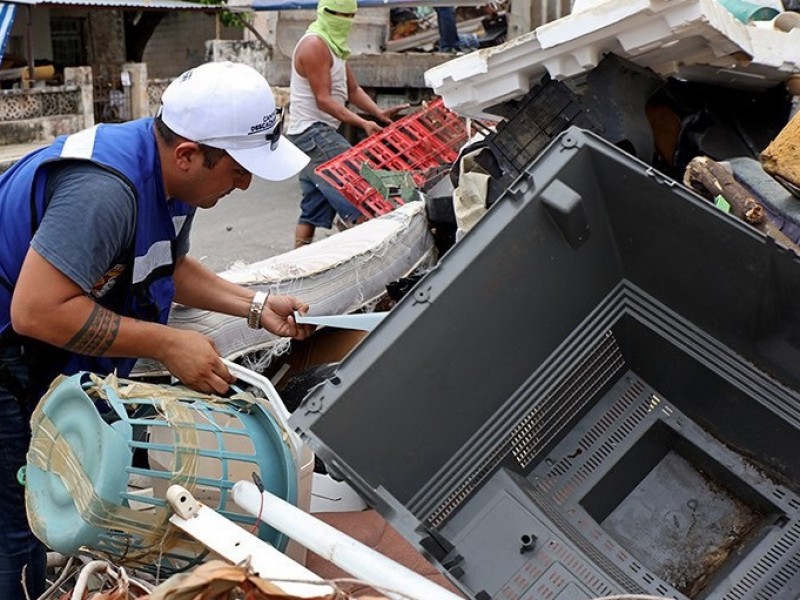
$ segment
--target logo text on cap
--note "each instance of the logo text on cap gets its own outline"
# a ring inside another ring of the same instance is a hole
[[[273,128],[276,122],[276,111],[271,112],[273,113],[264,116],[262,122],[255,125],[251,126],[250,131],[248,135],[256,134]]]

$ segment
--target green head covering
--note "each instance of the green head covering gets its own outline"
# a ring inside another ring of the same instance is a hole
[[[353,14],[357,11],[357,0],[320,0],[317,7],[317,19],[309,26],[307,31],[317,34],[324,39],[333,53],[344,60],[350,56],[350,50],[347,44],[347,39],[353,23],[353,18],[331,14],[324,9],[340,13]]]

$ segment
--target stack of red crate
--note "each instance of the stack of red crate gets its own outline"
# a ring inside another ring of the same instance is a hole
[[[403,201],[399,198],[386,199],[361,176],[361,167],[365,162],[371,169],[386,171],[401,171],[410,173],[418,187],[422,187],[430,178],[455,161],[461,147],[467,139],[467,128],[464,120],[445,107],[441,99],[437,99],[419,111],[405,117],[386,127],[382,131],[367,138],[346,152],[318,167],[315,172],[329,183],[358,208],[367,217],[382,215],[396,208]]]

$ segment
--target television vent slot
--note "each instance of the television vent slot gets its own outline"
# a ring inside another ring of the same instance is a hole
[[[436,528],[440,526],[463,502],[477,487],[485,478],[488,474],[492,472],[508,452],[507,444],[497,447],[478,468],[478,469],[471,474],[452,492],[448,495],[444,501],[425,521],[428,526]]]
[[[651,411],[663,401],[652,393],[643,400],[642,395],[646,390],[637,378],[625,391],[583,436],[578,443],[575,452],[563,457],[538,484],[539,489],[545,493],[551,490],[579,462],[581,467],[566,483],[554,497],[559,503],[563,503],[583,480],[602,464],[603,460],[645,419]],[[631,407],[638,401],[639,405],[631,412]],[[586,453],[591,453],[589,459],[585,459]]]
[[[614,378],[624,367],[624,358],[613,334],[608,330],[582,360],[576,362],[557,387],[532,409],[477,467],[466,479],[462,481],[424,521],[430,527],[439,527],[501,462],[509,453],[513,453],[521,467],[527,466],[533,459],[586,404],[603,386]]]
[[[522,468],[526,468],[538,454],[586,404],[605,385],[616,376],[625,363],[620,350],[613,335],[607,333],[596,350],[592,353],[574,369],[572,375],[539,406],[532,410],[515,429],[512,435],[513,454]]]
[[[586,585],[593,593],[604,596],[612,594],[614,590],[598,577],[595,570],[585,561],[576,557],[574,553],[557,541],[551,540],[548,544],[548,551],[562,564],[567,568],[570,574]]]
[[[631,593],[645,594],[646,590],[634,580],[609,558],[607,553],[602,552],[597,546],[589,542],[586,536],[592,537],[596,540],[601,538],[607,544],[608,540],[604,533],[598,530],[592,531],[579,531],[574,524],[567,520],[546,496],[539,494],[534,488],[532,498],[536,505],[557,528],[566,535],[567,539],[572,543],[598,568],[624,589]],[[567,565],[567,553],[573,560],[577,560],[570,551],[555,540],[550,540],[547,547],[559,549],[555,554]],[[600,581],[593,570],[583,562],[579,561],[581,571],[586,570],[596,581]],[[600,592],[601,595],[607,595],[611,592]],[[585,583],[589,584],[588,580],[581,579]]]
[[[800,521],[796,521],[778,540],[728,593],[724,596],[724,600],[769,600],[785,588],[786,584],[800,573]],[[775,565],[784,559],[789,553],[789,559],[781,568],[773,572]],[[753,592],[756,587],[761,587],[754,596]]]

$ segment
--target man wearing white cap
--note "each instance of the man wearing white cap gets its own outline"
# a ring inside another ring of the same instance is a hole
[[[311,157],[311,162],[300,174],[299,179],[302,195],[301,212],[295,232],[295,247],[312,242],[316,227],[330,228],[337,213],[346,224],[352,224],[362,219],[359,211],[331,186],[314,173],[315,168],[351,148],[350,143],[336,131],[342,122],[364,130],[368,136],[382,130],[381,124],[389,124],[396,113],[409,105],[405,104],[383,111],[357,82],[355,75],[346,61],[350,54],[347,39],[355,17],[357,6],[357,0],[319,0],[316,19],[310,25],[293,52],[290,85],[291,119],[286,133],[294,143]],[[379,123],[356,114],[347,107],[348,102],[377,119]]]
[[[305,167],[309,158],[281,135],[281,117],[266,79],[247,65],[228,63],[208,63],[184,73],[165,90],[158,116],[117,125],[101,125],[58,139],[50,146],[24,157],[0,178],[0,599],[24,599],[20,583],[22,566],[27,565],[27,594],[34,599],[44,591],[44,550],[31,534],[25,516],[23,490],[14,477],[24,462],[30,435],[28,420],[36,402],[56,374],[83,371],[127,375],[138,357],[160,360],[176,378],[197,391],[224,394],[233,380],[211,341],[200,333],[166,326],[172,300],[191,306],[243,317],[252,328],[264,328],[279,336],[305,338],[311,330],[293,321],[293,311],[307,312],[308,306],[296,298],[251,291],[221,279],[188,255],[188,234],[196,208],[210,208],[234,189],[247,189],[253,174],[268,180],[284,180]]]

